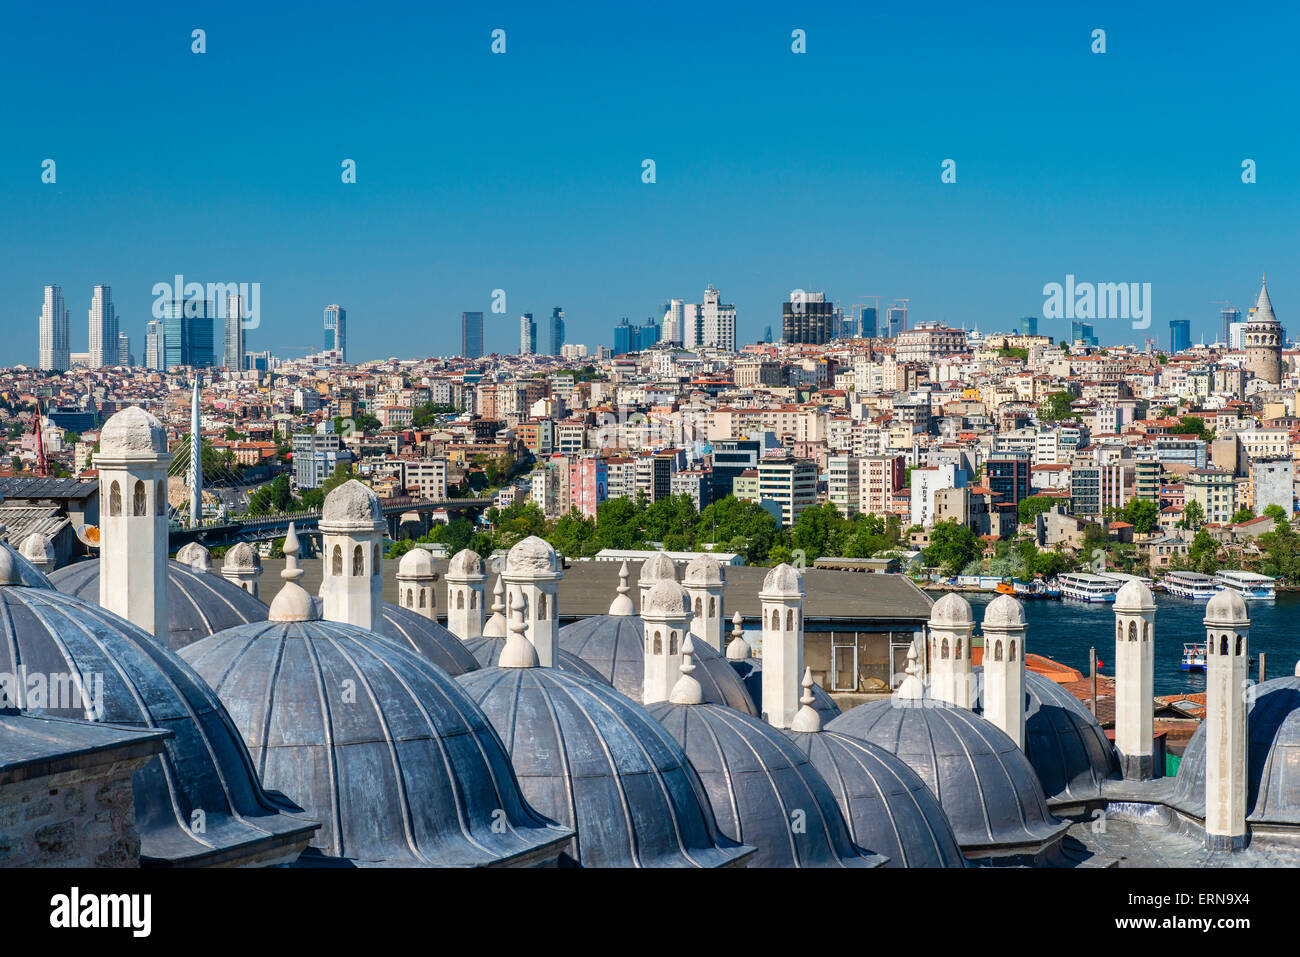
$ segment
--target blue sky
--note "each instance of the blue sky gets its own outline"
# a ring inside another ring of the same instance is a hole
[[[1153,333],[1167,344],[1169,319],[1191,318],[1194,339],[1215,334],[1219,299],[1249,307],[1264,269],[1280,321],[1294,325],[1300,161],[1292,48],[1300,13],[1246,3],[1163,6],[896,4],[883,11],[856,4],[439,5],[417,14],[399,4],[322,2],[284,7],[235,3],[143,6],[31,5],[10,11],[0,41],[0,365],[35,361],[42,284],[62,284],[72,315],[72,350],[85,350],[91,285],[108,282],[138,358],[156,281],[261,282],[262,326],[248,336],[250,349],[320,346],[323,306],[337,301],[348,309],[350,359],[456,353],[461,310],[485,311],[487,348],[515,351],[520,312],[566,308],[570,341],[609,345],[619,317],[644,320],[672,296],[696,302],[709,281],[737,306],[741,342],[780,326],[780,304],[791,288],[821,289],[845,303],[910,297],[910,317],[1005,330],[1021,315],[1043,313],[1043,284],[1065,280],[1152,283]],[[1126,321],[1098,322],[1103,340],[1140,342]],[[505,289],[508,313],[491,315],[491,290]],[[190,53],[192,29],[206,29],[207,53]],[[492,55],[490,32],[506,29],[507,53]],[[343,159],[357,161],[357,184],[340,183]],[[1241,183],[1242,159],[1256,160],[1258,183]],[[43,159],[57,161],[57,183],[40,183]],[[1107,53],[1089,52],[1094,28],[1106,30]],[[656,160],[657,183],[641,183],[642,159]],[[941,162],[956,160],[957,183],[940,183]],[[807,54],[791,53],[793,29],[806,30]]]

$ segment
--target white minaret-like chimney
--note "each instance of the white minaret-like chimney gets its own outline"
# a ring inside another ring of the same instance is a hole
[[[100,484],[100,605],[142,627],[164,645],[168,644],[168,517],[166,485],[170,456],[162,423],[140,407],[129,407],[111,417],[100,432],[100,451],[94,456]]]
[[[688,632],[689,600],[686,590],[674,580],[662,579],[654,584],[643,601],[641,612],[645,637],[644,662],[643,704],[669,700],[674,686],[680,677],[683,660],[683,649]]]
[[[260,579],[263,572],[260,557],[256,549],[248,542],[240,542],[230,548],[225,554],[221,571],[222,576],[256,598],[260,598]]]
[[[483,636],[485,608],[486,575],[481,557],[471,549],[463,549],[451,558],[446,575],[447,626],[450,631],[463,641]]]
[[[662,579],[676,580],[676,564],[664,552],[660,551],[644,562],[640,570],[638,585],[639,589],[639,606],[643,607],[649,591],[655,583]]]
[[[800,707],[800,681],[804,671],[803,650],[803,604],[805,593],[800,572],[790,565],[784,563],[775,567],[767,574],[759,595],[762,615],[761,675],[763,716],[768,723],[778,728],[790,728]]]
[[[1124,778],[1128,780],[1150,780],[1154,775],[1154,706],[1154,620],[1156,608],[1151,592],[1141,581],[1134,579],[1126,583],[1116,595],[1114,605],[1116,626],[1115,677],[1115,742]]]
[[[54,550],[50,541],[41,534],[33,532],[24,539],[19,553],[38,570],[47,575],[54,570],[55,556]]]
[[[436,595],[435,586],[437,578],[429,550],[416,546],[401,557],[396,575],[400,606],[436,621]]]
[[[932,608],[929,624],[929,655],[932,699],[968,709],[973,704],[971,646],[974,624],[970,603],[956,592],[949,592],[940,598]]]
[[[176,561],[188,566],[192,570],[198,573],[204,573],[212,571],[212,561],[209,549],[197,542],[189,542],[178,550],[175,557]]]
[[[1246,695],[1249,619],[1246,603],[1236,592],[1225,589],[1209,600],[1204,620],[1207,633],[1206,664],[1205,770],[1206,842],[1210,849],[1235,850],[1245,847],[1247,840],[1246,813],[1247,781],[1247,718]]]
[[[1025,744],[1025,677],[1024,644],[1026,629],[1023,607],[1019,601],[1009,595],[1001,595],[989,604],[985,612],[982,629],[984,640],[983,665],[984,680],[983,697],[983,716],[1009,735],[1023,751]]]
[[[691,602],[692,616],[689,630],[700,640],[722,653],[725,643],[725,574],[721,565],[713,556],[705,554],[696,557],[685,568],[684,585]]]
[[[319,524],[323,546],[322,617],[327,620],[351,624],[377,632],[383,624],[381,544],[386,527],[378,498],[372,490],[353,478],[337,487],[326,497]]]
[[[527,638],[536,650],[539,664],[542,668],[556,666],[558,651],[558,588],[562,575],[555,550],[544,540],[536,536],[529,536],[512,547],[507,556],[503,577],[506,585],[506,605],[509,616],[513,617],[515,607],[521,599],[526,603]]]

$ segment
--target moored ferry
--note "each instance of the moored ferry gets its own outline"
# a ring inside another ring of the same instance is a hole
[[[1274,579],[1268,576],[1237,570],[1223,570],[1214,577],[1214,581],[1219,588],[1235,591],[1245,600],[1273,600],[1275,596]]]
[[[1202,643],[1185,643],[1181,664],[1181,671],[1205,671],[1206,665],[1206,646]]]
[[[1165,590],[1171,595],[1194,600],[1209,600],[1221,589],[1214,578],[1208,575],[1189,571],[1171,571],[1163,580]]]
[[[1124,582],[1112,576],[1087,573],[1066,573],[1058,576],[1056,582],[1062,598],[1093,603],[1113,602],[1116,594]]]

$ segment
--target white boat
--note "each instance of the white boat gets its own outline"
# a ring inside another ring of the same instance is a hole
[[[1057,576],[1056,583],[1060,590],[1062,598],[1092,603],[1100,603],[1113,602],[1116,594],[1124,582],[1112,576],[1086,573],[1066,573]]]
[[[1220,590],[1225,589],[1236,591],[1245,600],[1273,600],[1275,596],[1274,578],[1250,572],[1233,570],[1225,570],[1220,572],[1213,578]]]
[[[1207,600],[1213,597],[1220,589],[1214,578],[1208,575],[1187,571],[1172,571],[1162,580],[1166,591],[1170,594],[1178,597],[1196,600]]]

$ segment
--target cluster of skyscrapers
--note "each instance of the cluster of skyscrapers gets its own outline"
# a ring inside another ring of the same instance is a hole
[[[84,358],[87,365],[98,368],[130,364],[129,338],[119,330],[118,318],[113,304],[111,287],[107,285],[95,285],[89,311],[88,352]],[[66,371],[72,364],[70,315],[60,285],[45,285],[43,302],[38,329],[38,363],[41,370]]]
[[[461,319],[461,356],[468,358],[478,358],[484,355],[483,322],[483,312],[463,312]],[[539,355],[538,326],[531,311],[520,316],[520,334],[519,355]],[[566,341],[565,314],[561,307],[555,306],[549,321],[549,351],[545,354],[557,356],[561,355]]]

